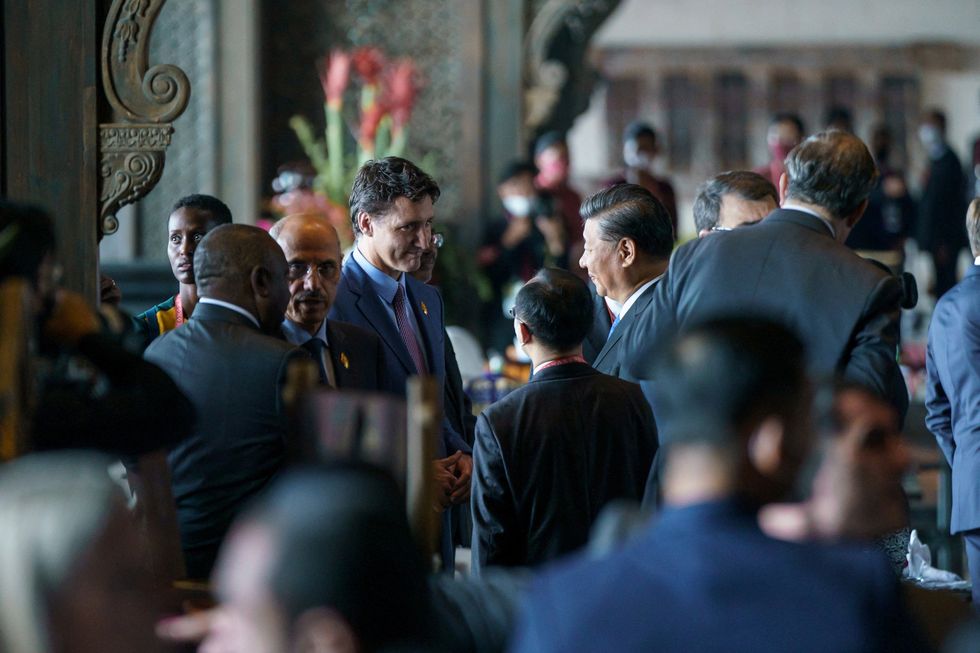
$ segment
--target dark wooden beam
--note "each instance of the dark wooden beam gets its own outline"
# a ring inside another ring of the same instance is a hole
[[[98,0],[75,0],[66,3],[55,0],[3,1],[3,172],[3,189],[8,198],[44,205],[55,217],[60,259],[65,272],[64,286],[96,302],[98,283],[98,251],[97,236],[98,202],[97,137],[98,68],[101,26]]]

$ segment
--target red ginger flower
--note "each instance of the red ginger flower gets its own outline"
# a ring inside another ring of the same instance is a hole
[[[325,98],[328,104],[337,105],[342,104],[343,94],[348,85],[350,77],[351,55],[343,50],[335,49],[330,55],[321,59],[318,63],[318,71]]]
[[[391,111],[393,126],[396,130],[402,128],[409,120],[418,90],[418,86],[416,82],[417,70],[412,60],[407,58],[397,60],[390,65],[385,74],[385,101]]]
[[[385,59],[380,49],[373,47],[361,47],[354,50],[352,57],[352,62],[355,69],[359,76],[363,79],[365,84],[370,85],[376,84],[381,73],[385,65]]]

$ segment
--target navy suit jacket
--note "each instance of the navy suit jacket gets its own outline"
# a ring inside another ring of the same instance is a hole
[[[412,359],[384,305],[372,286],[370,278],[351,255],[345,263],[329,318],[347,322],[375,332],[384,344],[385,375],[384,388],[404,398],[407,378],[417,373]],[[437,290],[409,276],[406,280],[407,298],[419,326],[430,373],[436,377],[439,389],[438,396],[444,398],[446,373],[444,316],[441,296]],[[437,455],[442,458],[459,450],[470,453],[471,449],[444,415],[442,437],[437,445]]]
[[[774,319],[794,330],[806,346],[809,373],[818,378],[836,375],[869,388],[892,404],[903,420],[908,406],[908,393],[897,359],[902,288],[897,279],[834,240],[827,225],[815,216],[793,209],[777,209],[757,225],[696,239],[675,250],[664,278],[657,284],[651,306],[622,339],[630,357],[623,364],[634,378],[653,380],[652,367],[656,352],[684,327],[720,315],[759,315]]]
[[[338,389],[344,390],[383,391],[383,381],[385,377],[385,365],[383,348],[380,340],[375,333],[352,324],[334,320],[327,320],[326,330],[332,364]]]
[[[603,373],[611,375],[627,381],[638,383],[639,379],[632,375],[622,361],[629,360],[633,354],[624,344],[630,340],[623,337],[633,329],[642,327],[644,313],[650,308],[654,293],[659,281],[655,281],[640,295],[607,338],[603,346],[592,363],[593,367]]]
[[[592,365],[596,357],[603,348],[607,340],[612,320],[604,298],[597,294],[593,283],[589,280],[588,285],[592,296],[594,309],[592,326],[583,343],[583,357]]]
[[[519,652],[662,651],[752,653],[763,651],[825,652],[923,651],[902,607],[897,580],[881,552],[849,546],[790,543],[769,538],[758,529],[755,513],[731,500],[663,510],[652,527],[623,549],[597,560],[576,559],[559,566],[540,578],[529,597],[511,650]]]
[[[927,353],[926,424],[937,440],[952,468],[952,512],[951,529],[953,533],[980,528],[980,294],[980,266],[973,266],[961,282],[942,296],[935,308],[929,330]]]

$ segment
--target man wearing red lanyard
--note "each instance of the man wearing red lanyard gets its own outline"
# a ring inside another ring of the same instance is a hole
[[[579,548],[587,542],[590,527],[603,506],[615,498],[637,499],[642,495],[657,443],[652,413],[637,385],[597,372],[582,357],[582,343],[593,322],[593,301],[585,282],[566,270],[546,268],[524,285],[517,296],[513,311],[515,331],[535,370],[531,382],[486,409],[478,419],[475,433],[472,505],[474,527],[472,540],[473,570],[477,575],[487,566],[534,566]]]

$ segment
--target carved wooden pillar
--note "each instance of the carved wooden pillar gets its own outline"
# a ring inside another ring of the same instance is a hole
[[[122,206],[138,201],[158,183],[163,171],[166,151],[173,132],[172,122],[186,109],[190,93],[190,84],[184,72],[176,66],[165,64],[149,66],[148,51],[153,24],[165,0],[114,0],[107,16],[103,32],[101,55],[102,86],[111,110],[111,121],[99,124],[99,219],[97,227],[99,238],[118,229],[116,213]]]

